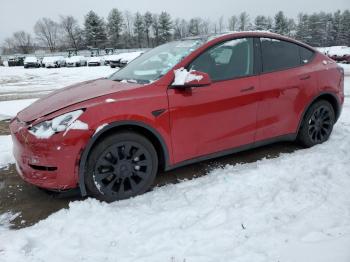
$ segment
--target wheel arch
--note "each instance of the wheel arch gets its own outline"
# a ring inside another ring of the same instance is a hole
[[[338,98],[334,93],[328,92],[322,92],[317,96],[312,99],[305,108],[303,112],[299,121],[298,129],[297,130],[297,134],[298,134],[301,127],[306,113],[310,107],[311,106],[316,102],[321,100],[325,100],[329,102],[332,106],[334,110],[336,118],[336,122],[337,121],[340,115],[341,111],[341,104]]]
[[[159,160],[159,164],[161,168],[166,168],[169,164],[169,151],[167,146],[164,140],[157,130],[150,126],[142,122],[134,121],[120,121],[111,123],[106,126],[92,136],[83,150],[80,157],[78,173],[79,177],[78,178],[80,191],[82,196],[86,196],[87,194],[84,175],[86,163],[90,152],[95,145],[105,137],[111,134],[121,131],[128,130],[139,133],[149,139],[156,149]]]

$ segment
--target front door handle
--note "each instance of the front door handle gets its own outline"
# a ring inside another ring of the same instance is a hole
[[[311,76],[309,75],[304,76],[300,77],[300,80],[306,80],[311,78]]]
[[[242,89],[241,88],[241,92],[247,92],[252,91],[256,88],[254,86],[250,86],[250,87]]]

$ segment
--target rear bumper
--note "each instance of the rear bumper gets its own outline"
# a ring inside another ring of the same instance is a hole
[[[16,165],[18,172],[22,179],[29,183],[42,188],[53,190],[64,190],[76,188],[78,184],[78,165],[81,152],[89,136],[87,131],[77,130],[70,130],[65,137],[61,132],[54,135],[48,139],[39,139],[29,133],[27,129],[19,121],[15,120],[10,123],[11,134],[13,142],[13,153],[16,161]]]

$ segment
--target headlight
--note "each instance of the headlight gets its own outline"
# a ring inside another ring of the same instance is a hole
[[[56,133],[65,131],[74,121],[78,119],[80,115],[85,111],[81,110],[78,110],[76,111],[70,112],[59,116],[52,119],[53,120],[44,121],[35,125],[30,128],[29,127],[29,132],[38,138],[46,139],[50,137],[54,134]]]

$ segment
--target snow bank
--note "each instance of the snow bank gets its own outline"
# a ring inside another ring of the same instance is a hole
[[[344,70],[344,75],[346,76],[350,76],[350,64],[337,64],[340,65]],[[350,94],[350,87],[348,91]]]
[[[350,47],[346,46],[332,46],[330,47],[321,47],[315,48],[318,50],[323,53],[331,56],[335,55],[339,56],[350,55]]]
[[[10,135],[6,135],[8,136],[0,136],[0,168],[2,168],[10,163],[14,163],[15,162],[14,158],[12,154],[12,140]]]
[[[42,68],[35,68],[25,69],[22,67],[2,67],[0,71],[0,95],[9,94],[25,93],[40,92],[45,93],[80,82],[109,76],[117,70],[104,66],[100,67],[89,67],[59,68],[53,68],[49,70]]]
[[[0,101],[0,121],[7,119],[10,119],[17,115],[17,113],[25,108],[37,100],[38,99],[24,99],[22,100],[2,101]]]

